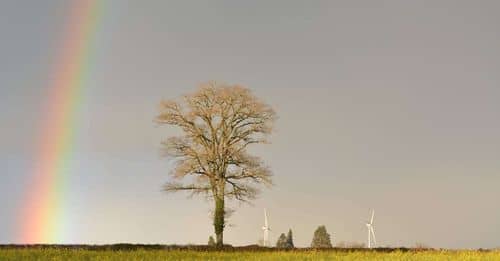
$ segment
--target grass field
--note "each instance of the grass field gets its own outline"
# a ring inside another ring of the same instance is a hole
[[[0,249],[0,260],[432,260],[500,260],[500,251],[451,251],[447,250],[423,251],[399,251],[385,252],[363,251],[316,251],[312,250],[304,251],[234,251],[228,252],[206,251],[180,250],[147,250],[143,249],[133,250],[99,250],[77,249],[27,249]]]

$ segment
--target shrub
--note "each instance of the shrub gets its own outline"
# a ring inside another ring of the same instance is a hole
[[[212,246],[211,247],[216,245],[215,241],[213,237],[214,236],[209,236],[208,245],[208,246]]]

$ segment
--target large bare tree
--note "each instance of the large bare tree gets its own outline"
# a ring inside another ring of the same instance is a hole
[[[223,234],[226,216],[225,203],[226,199],[233,199],[245,202],[254,199],[258,191],[257,184],[272,185],[271,173],[268,167],[258,158],[247,153],[248,145],[268,142],[266,138],[271,132],[276,115],[273,109],[267,104],[261,101],[248,89],[238,85],[228,85],[212,82],[203,85],[195,92],[185,96],[181,101],[166,100],[160,103],[160,112],[156,119],[159,124],[173,125],[179,127],[183,132],[182,136],[168,138],[163,144],[167,155],[176,159],[175,167],[171,173],[172,179],[163,187],[166,192],[187,191],[194,195],[200,194],[215,202],[213,221],[216,237],[216,243],[219,247],[223,245]]]

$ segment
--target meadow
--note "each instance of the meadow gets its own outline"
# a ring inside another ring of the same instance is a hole
[[[500,251],[486,251],[464,250],[457,251],[447,250],[395,250],[391,251],[361,250],[299,250],[282,251],[274,250],[237,250],[233,251],[183,250],[139,249],[129,250],[102,250],[70,248],[5,248],[0,250],[0,260],[118,260],[500,260]]]

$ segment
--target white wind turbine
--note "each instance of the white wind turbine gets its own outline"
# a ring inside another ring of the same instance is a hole
[[[371,243],[371,239],[373,236],[373,243],[376,244],[376,240],[374,232],[373,224],[374,214],[374,210],[372,210],[372,213],[370,221],[366,223],[366,224],[368,231],[368,248],[370,248],[372,247]]]
[[[263,233],[263,246],[270,246],[269,241],[269,231],[271,230],[268,223],[268,218],[266,209],[264,209],[264,218],[265,218],[264,222],[264,226],[262,227]]]

